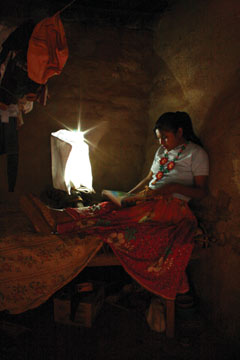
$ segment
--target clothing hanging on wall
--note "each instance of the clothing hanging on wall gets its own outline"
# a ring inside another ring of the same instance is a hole
[[[12,32],[4,42],[2,45],[2,49],[0,55],[1,76],[0,91],[0,102],[6,105],[15,104],[17,103],[19,99],[29,92],[36,92],[40,85],[35,83],[30,79],[28,78],[27,69],[27,55],[28,43],[35,24],[30,20],[25,22]]]
[[[64,29],[60,16],[60,11],[53,16],[45,19],[36,24],[31,20],[26,21],[11,33],[2,45],[2,49],[0,53],[0,108],[6,110],[8,105],[13,104],[17,104],[19,99],[25,96],[28,100],[37,101],[42,105],[46,105],[47,96],[48,92],[47,87],[47,82],[49,78],[55,75],[59,75],[65,65],[68,58],[68,47]]]
[[[68,48],[64,30],[60,17],[60,11],[53,16],[45,19],[36,25],[32,20],[28,20],[14,30],[8,37],[1,46],[0,59],[0,154],[7,154],[7,170],[9,191],[14,191],[17,176],[18,162],[18,126],[23,124],[22,113],[26,113],[32,110],[33,101],[36,101],[43,105],[47,105],[48,91],[47,81],[51,76],[60,74],[68,58]],[[32,75],[35,70],[35,76]]]
[[[0,53],[0,126],[0,155],[6,154],[7,158],[7,169],[8,189],[9,193],[14,191],[16,183],[18,170],[19,152],[18,133],[17,129],[19,124],[23,122],[20,109],[18,105],[19,99],[23,98],[25,93],[32,91],[36,91],[40,84],[35,84],[28,78],[26,68],[26,54],[28,46],[28,42],[35,24],[30,20],[25,22],[11,33],[2,45],[2,49]]]
[[[55,75],[59,75],[62,71],[68,58],[68,48],[64,28],[59,13],[58,13],[53,16],[44,19],[36,25],[30,38],[27,55],[28,73],[29,78],[39,84],[46,84],[49,78]]]
[[[7,166],[8,188],[8,192],[13,192],[16,184],[18,169],[19,147],[18,142],[17,119],[16,117],[9,117],[8,122],[0,122],[0,155],[5,154],[7,155]]]

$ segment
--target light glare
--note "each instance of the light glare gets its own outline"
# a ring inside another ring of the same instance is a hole
[[[70,194],[72,189],[77,190],[85,186],[89,190],[93,191],[92,184],[92,172],[89,154],[89,148],[84,139],[84,134],[80,131],[71,131],[64,129],[63,129],[51,134],[52,166],[53,186],[58,189],[65,190]]]

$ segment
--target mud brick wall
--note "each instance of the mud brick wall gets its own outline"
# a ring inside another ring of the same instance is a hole
[[[181,110],[189,112],[192,118],[195,131],[200,137],[209,155],[211,167],[209,181],[209,196],[203,201],[194,205],[196,214],[206,227],[211,241],[202,258],[191,265],[190,272],[196,291],[206,315],[228,338],[237,339],[240,332],[239,302],[240,298],[239,275],[240,233],[240,102],[240,73],[239,69],[240,49],[240,4],[238,0],[182,0],[175,3],[160,19],[152,31],[146,31],[122,28],[84,26],[76,22],[64,23],[69,44],[70,56],[62,74],[48,81],[50,97],[46,108],[36,103],[32,112],[24,117],[24,125],[19,132],[20,148],[20,164],[15,194],[7,194],[6,165],[4,156],[0,156],[0,170],[1,174],[0,191],[1,201],[14,201],[22,193],[30,191],[40,194],[51,182],[50,133],[64,127],[77,129],[79,119],[83,130],[91,128],[87,138],[92,144],[90,151],[95,189],[112,188],[127,190],[149,171],[153,155],[158,145],[152,133],[152,128],[159,115],[163,112]],[[6,29],[1,28],[1,36],[5,36]]]
[[[155,150],[151,137],[152,127],[158,115],[163,112],[181,110],[189,112],[192,118],[195,131],[201,139],[209,155],[211,167],[209,181],[209,196],[203,201],[195,205],[196,214],[208,230],[210,240],[210,247],[200,259],[191,265],[190,272],[198,295],[204,307],[206,314],[225,335],[237,339],[240,332],[240,315],[239,310],[240,292],[239,281],[240,239],[240,120],[240,105],[239,100],[240,92],[239,65],[240,51],[239,40],[240,24],[239,20],[240,10],[239,0],[231,0],[189,1],[179,1],[175,8],[167,14],[160,20],[156,29],[154,40],[154,48],[158,56],[158,73],[154,78],[152,90],[150,94],[149,119],[149,136],[147,146],[147,158],[143,174],[147,172],[153,154]]]
[[[151,64],[154,57],[152,42],[154,34],[150,31],[112,28],[106,25],[101,28],[74,23],[64,22],[64,26],[69,48],[69,57],[61,75],[50,78],[48,82],[49,96],[46,107],[34,102],[33,111],[24,116],[24,125],[19,131],[19,139],[20,149],[18,178],[14,196],[16,197],[23,192],[28,191],[39,193],[46,187],[52,184],[51,171],[51,158],[50,139],[51,133],[63,128],[74,130],[78,129],[80,125],[82,131],[91,129],[86,136],[90,144],[90,156],[93,174],[93,186],[96,191],[100,191],[104,188],[114,188],[122,190],[128,190],[135,185],[140,178],[145,157],[145,144],[147,139],[149,94],[155,69]],[[2,155],[0,159],[1,178],[0,189],[3,198],[14,197],[7,193],[6,160]],[[1,30],[2,39],[6,38],[7,32],[6,26],[2,25]]]

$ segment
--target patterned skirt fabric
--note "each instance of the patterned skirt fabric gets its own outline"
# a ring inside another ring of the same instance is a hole
[[[190,210],[186,202],[175,199],[166,199],[159,197],[148,201],[142,202],[130,207],[118,207],[110,202],[105,202],[92,206],[79,209],[67,209],[69,221],[57,225],[58,234],[44,235],[40,233],[34,233],[27,218],[16,211],[7,216],[0,216],[1,237],[0,242],[0,311],[7,310],[11,313],[16,314],[36,307],[43,303],[58,290],[75,278],[88,264],[105,242],[110,246],[124,268],[138,283],[151,292],[168,299],[174,299],[176,294],[188,291],[188,285],[185,272],[193,247],[193,238],[197,225],[196,219]]]
[[[101,248],[103,243],[100,237],[88,235],[87,241],[83,241],[78,234],[74,233],[63,235],[58,235],[54,234],[46,235],[34,232],[31,224],[28,219],[21,211],[13,209],[8,211],[0,206],[0,311],[7,311],[13,314],[18,314],[37,307],[46,301],[58,290],[70,282],[82,271]]]
[[[68,214],[72,216],[72,221],[58,225],[57,229],[59,234],[71,232],[79,233],[80,238],[87,240],[88,237],[93,235],[99,238],[104,242],[109,244],[115,254],[126,271],[132,277],[143,287],[155,294],[168,299],[175,299],[177,293],[183,293],[188,291],[189,287],[185,271],[187,265],[193,248],[193,239],[197,226],[197,222],[186,202],[175,198],[164,198],[160,196],[146,201],[140,202],[133,206],[121,208],[110,202],[104,202],[93,206],[80,209],[75,209],[71,208],[67,210]]]

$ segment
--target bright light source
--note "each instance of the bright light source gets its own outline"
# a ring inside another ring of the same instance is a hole
[[[92,171],[89,156],[89,148],[87,143],[85,142],[83,133],[79,131],[71,131],[63,129],[51,134],[51,145],[52,167],[52,175],[54,188],[67,191],[70,195],[72,188],[77,190],[84,187],[91,191],[93,190],[92,185]]]

